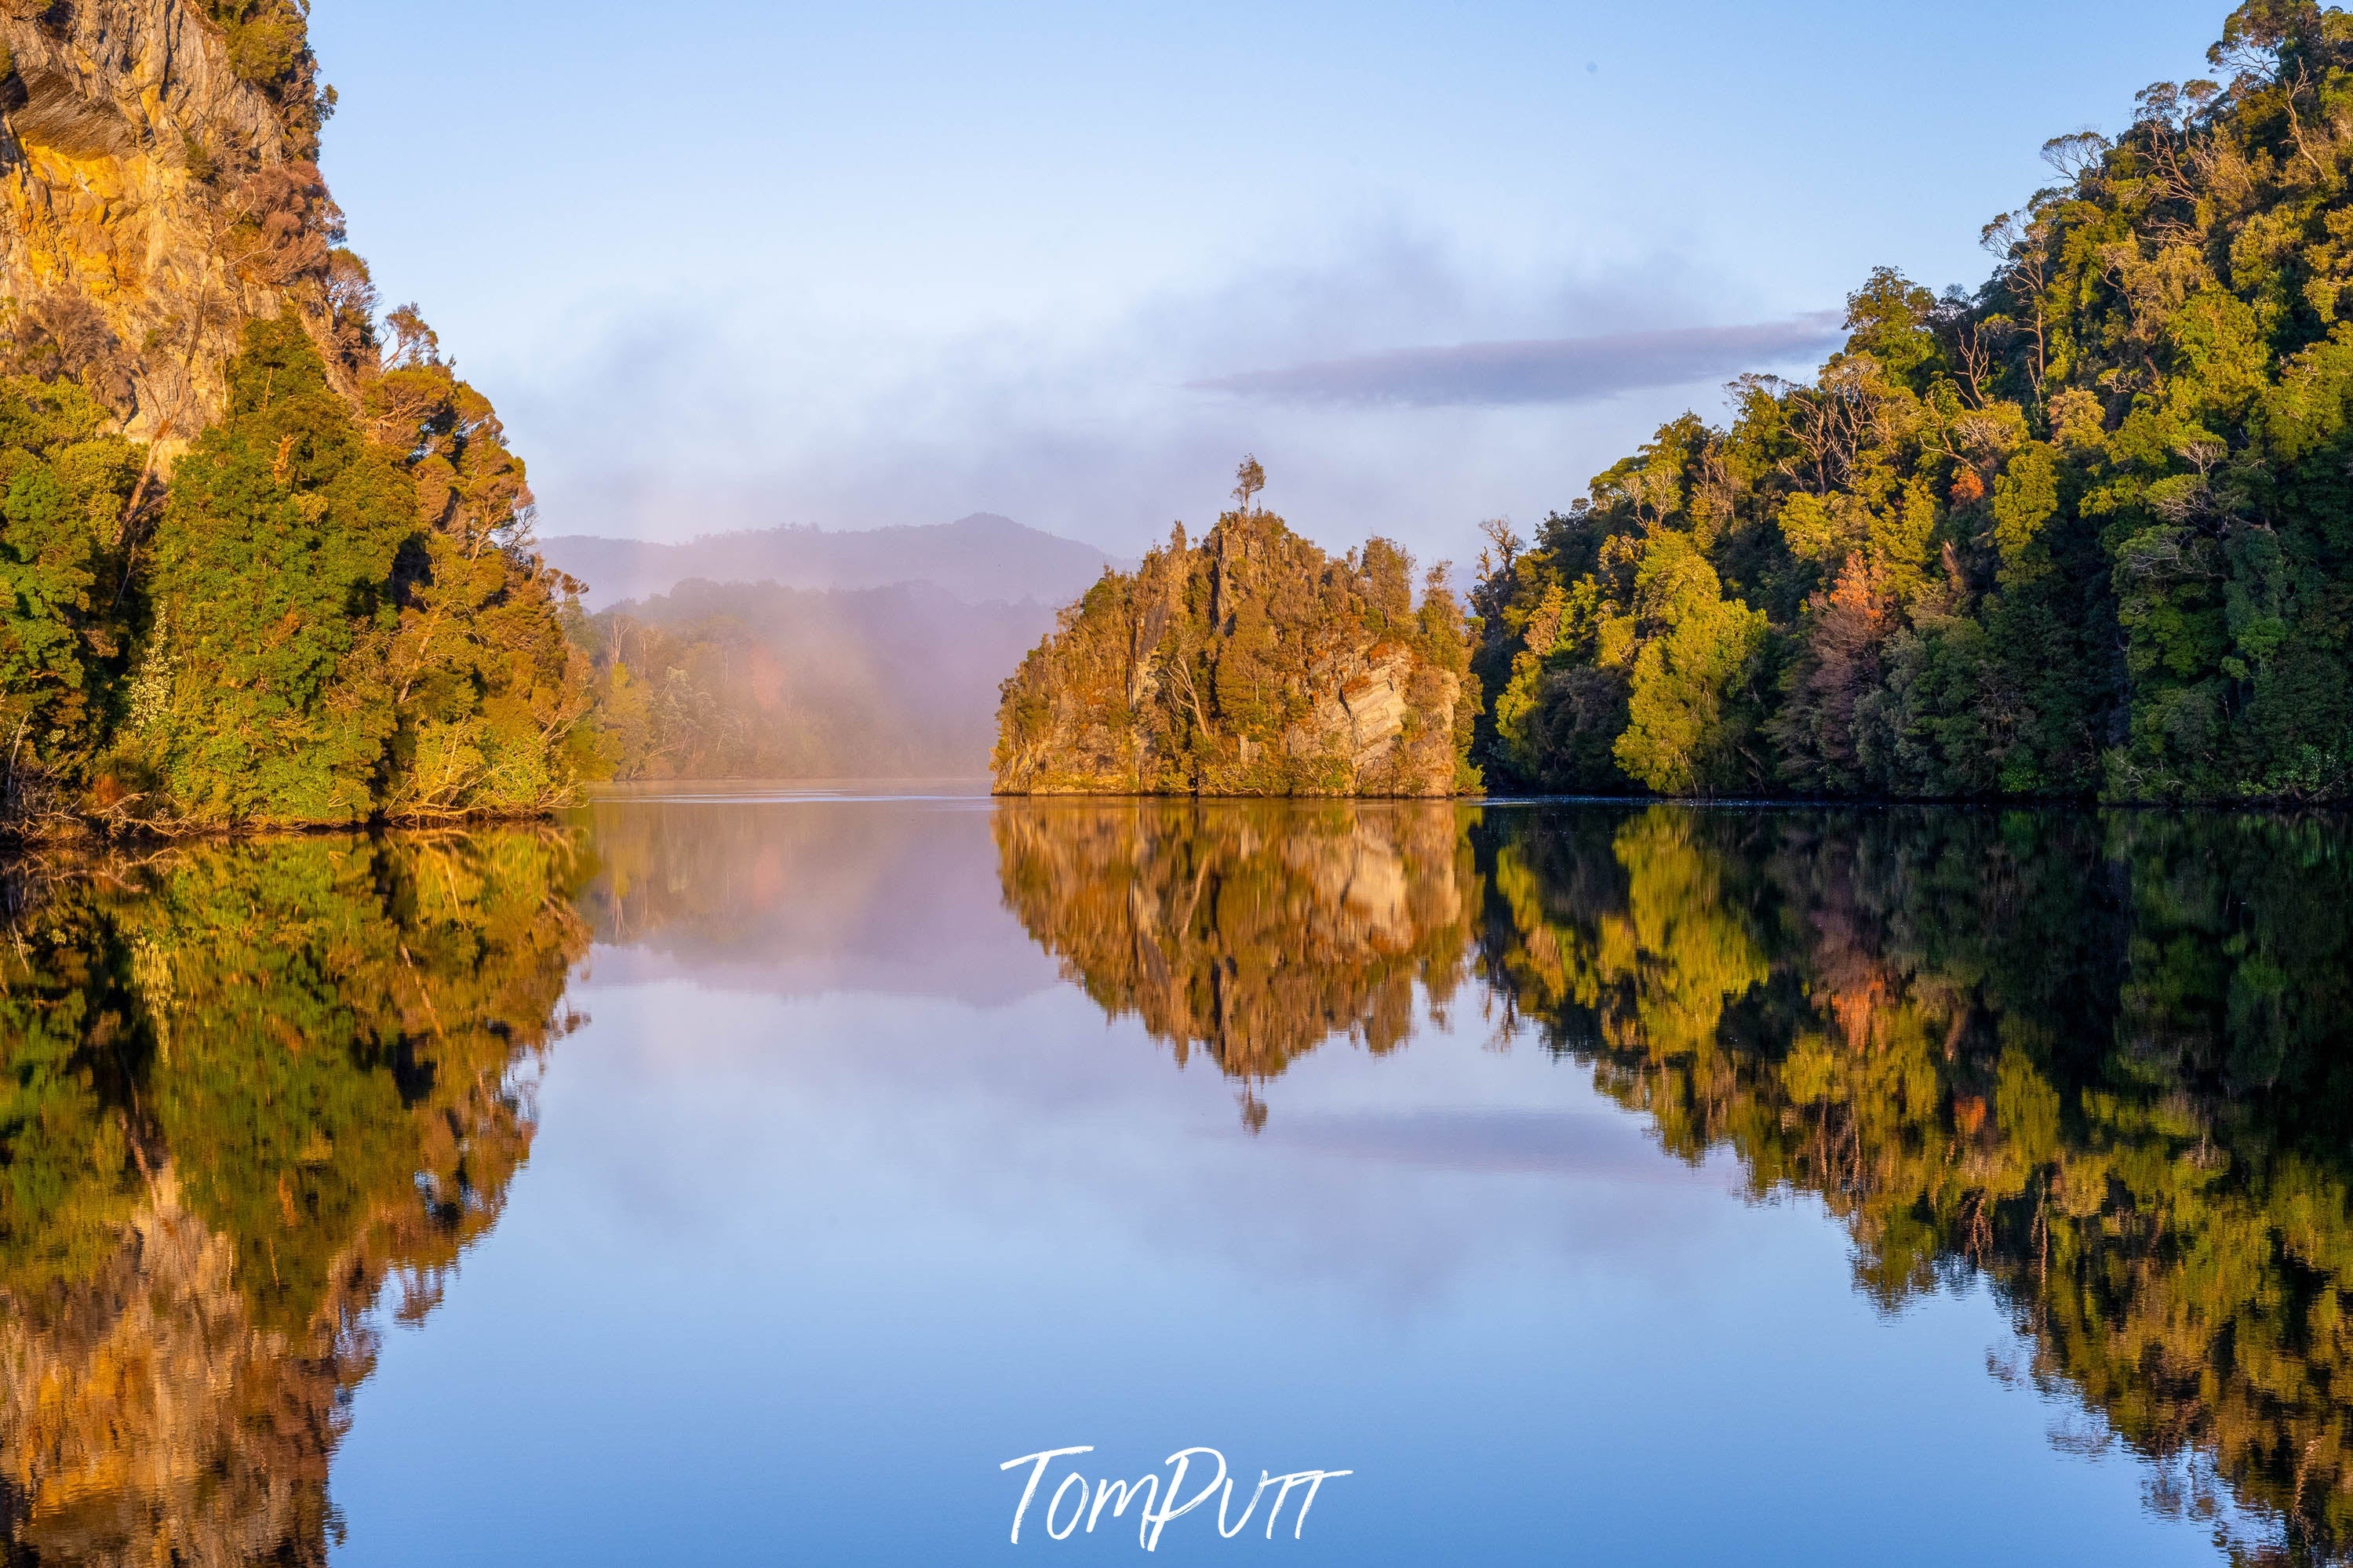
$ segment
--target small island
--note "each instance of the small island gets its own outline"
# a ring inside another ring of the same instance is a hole
[[[1214,796],[1444,796],[1478,791],[1482,779],[1468,759],[1479,700],[1462,610],[1441,564],[1427,573],[1417,602],[1412,558],[1380,537],[1334,559],[1254,502],[1265,481],[1262,467],[1250,458],[1238,469],[1237,503],[1196,547],[1181,526],[1131,574],[1107,571],[1005,683],[992,768],[998,795],[1196,795]]]

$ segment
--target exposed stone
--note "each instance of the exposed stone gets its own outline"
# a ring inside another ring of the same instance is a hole
[[[1266,512],[1228,513],[1197,549],[1180,532],[1132,574],[1110,574],[1060,618],[1057,630],[1006,684],[994,769],[1000,793],[1438,796],[1460,793],[1476,779],[1463,760],[1472,703],[1458,609],[1439,584],[1414,607],[1403,553],[1377,540],[1345,558],[1329,557]]]
[[[318,319],[334,215],[313,167],[290,150],[279,107],[267,91],[236,76],[223,36],[188,0],[110,0],[104,4],[0,8],[0,37],[10,68],[0,78],[0,298],[22,313],[59,294],[89,300],[111,337],[121,373],[113,392],[128,434],[175,451],[222,411],[222,366],[248,320],[276,317],[289,301]]]

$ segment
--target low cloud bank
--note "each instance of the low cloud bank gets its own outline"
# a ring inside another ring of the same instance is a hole
[[[1423,407],[1586,404],[1638,390],[1675,387],[1801,356],[1825,354],[1841,341],[1841,313],[1823,311],[1766,323],[1403,349],[1218,377],[1191,384],[1196,390],[1295,403],[1388,404]]]

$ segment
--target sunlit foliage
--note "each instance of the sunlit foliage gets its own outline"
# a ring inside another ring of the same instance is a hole
[[[364,298],[334,369],[293,316],[251,324],[227,373],[229,407],[163,481],[151,453],[114,434],[117,419],[71,376],[0,379],[0,798],[8,825],[33,830],[91,819],[119,828],[298,825],[533,812],[563,800],[600,765],[586,658],[565,637],[563,616],[574,585],[540,563],[530,544],[531,494],[487,402],[431,353],[414,313],[395,313],[414,329],[389,359],[377,354]]]
[[[1810,384],[1746,378],[1727,427],[1680,418],[1525,543],[1497,524],[1473,601],[1485,633],[1475,668],[1500,692],[1479,755],[1513,782],[1557,790],[1898,795],[2099,795],[2120,800],[2312,799],[2353,794],[2353,18],[2303,0],[2263,0],[2234,12],[2211,58],[2225,79],[2152,86],[2121,137],[2063,136],[2046,149],[2060,181],[1986,229],[1997,270],[1979,290],[1938,297],[1883,268],[1849,300],[1846,345]]]
[[[1004,685],[993,769],[1005,794],[1192,793],[1213,795],[1441,795],[1478,787],[1465,756],[1478,704],[1461,610],[1440,565],[1428,573],[1416,597],[1411,558],[1380,538],[1335,560],[1253,502],[1265,476],[1254,459],[1240,468],[1237,505],[1193,548],[1180,527],[1132,574],[1106,573]]]

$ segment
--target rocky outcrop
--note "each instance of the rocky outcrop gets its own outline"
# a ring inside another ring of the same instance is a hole
[[[1331,558],[1264,510],[1229,512],[1198,548],[1188,547],[1181,527],[1133,574],[1106,573],[1005,684],[993,768],[999,794],[1194,794],[1206,795],[1444,796],[1476,788],[1477,777],[1465,760],[1478,693],[1470,674],[1461,613],[1439,570],[1430,574],[1417,602],[1405,553],[1380,539],[1343,558]]]
[[[282,60],[234,59],[229,35],[194,0],[119,0],[72,6],[0,0],[0,287],[13,353],[80,379],[112,405],[130,436],[160,443],[167,456],[220,416],[226,395],[221,369],[247,321],[296,308],[322,341],[332,336],[333,252],[340,222],[311,158],[316,121],[308,57],[296,40]]]
[[[1356,667],[1305,720],[1285,733],[1284,743],[1297,755],[1345,756],[1352,795],[1422,795],[1454,793],[1455,770],[1451,746],[1455,716],[1463,705],[1463,679],[1453,670],[1432,667],[1409,648],[1383,643],[1348,662]]]

